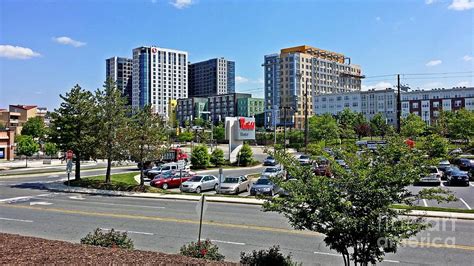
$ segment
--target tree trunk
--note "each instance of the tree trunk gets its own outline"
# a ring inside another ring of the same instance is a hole
[[[75,180],[79,180],[81,179],[80,174],[80,157],[78,153],[76,156],[75,169],[76,167],[75,172]]]
[[[107,159],[107,165],[106,176],[105,183],[108,184],[111,182],[111,156],[109,155]]]
[[[27,159],[28,161],[28,156],[25,156],[25,160],[26,166],[25,165],[26,169],[28,166]]]
[[[140,170],[140,186],[143,187],[144,185],[144,179],[143,175],[144,163],[142,159],[141,164],[142,166]]]

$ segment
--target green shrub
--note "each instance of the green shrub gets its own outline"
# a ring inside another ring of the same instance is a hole
[[[210,161],[213,165],[218,166],[220,166],[224,164],[225,163],[224,154],[223,150],[218,148],[217,148],[212,152],[211,156]]]
[[[194,134],[192,132],[186,131],[181,133],[178,136],[178,141],[183,142],[189,142],[193,140],[194,138]]]
[[[241,252],[241,258],[240,263],[243,265],[255,266],[268,265],[289,266],[298,265],[302,265],[295,262],[293,262],[291,258],[291,253],[285,257],[280,251],[279,246],[274,246],[266,250],[257,250],[259,251],[254,250],[250,253]]]
[[[250,146],[248,144],[244,144],[239,153],[238,158],[239,165],[246,166],[248,166],[252,164],[253,160],[253,153]]]
[[[193,169],[201,169],[206,168],[209,164],[210,157],[209,155],[207,146],[203,145],[198,145],[196,146],[195,146],[192,152],[191,159],[191,161]]]
[[[126,249],[133,250],[134,246],[133,241],[128,237],[126,232],[118,232],[113,229],[109,231],[102,231],[99,227],[92,233],[90,233],[85,237],[81,239],[81,244],[105,247],[111,247],[115,248],[116,247]]]
[[[211,260],[220,261],[224,260],[225,256],[219,253],[218,246],[215,245],[210,242],[210,240],[206,239],[205,241],[201,241],[196,243],[195,242],[191,242],[190,244],[182,246],[180,249],[180,254],[185,256],[197,258],[201,258]]]

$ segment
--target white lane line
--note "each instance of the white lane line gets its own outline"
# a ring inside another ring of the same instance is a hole
[[[51,205],[54,203],[46,202],[30,202],[30,206],[37,205],[47,205],[45,206],[49,205]]]
[[[20,219],[6,218],[0,217],[0,220],[12,221],[23,222],[29,223],[33,223],[33,221],[31,220],[24,220]]]
[[[331,253],[321,252],[316,252],[315,250],[314,254],[326,255],[331,256],[335,256],[339,257],[342,255],[340,254]],[[400,261],[390,260],[388,260],[384,259],[383,262],[398,263],[400,263]]]
[[[122,204],[110,203],[96,202],[92,202],[90,201],[87,203],[103,205],[120,206],[125,206],[129,207],[144,208],[160,209],[164,209],[167,207],[153,206],[142,206],[138,205]]]
[[[114,229],[114,231],[119,232],[123,232],[133,234],[151,235],[152,235],[153,237],[154,233],[143,232],[137,231],[132,231],[122,230],[118,230]],[[112,229],[104,228],[99,228],[102,230],[106,231],[110,231]]]
[[[472,210],[472,208],[461,198],[459,198],[462,203],[470,210]]]
[[[76,200],[84,200],[86,199],[81,196],[71,196],[68,198]]]
[[[429,207],[428,206],[426,199],[422,199],[423,203],[425,207]]]
[[[11,203],[13,202],[22,201],[26,201],[31,199],[33,197],[31,196],[23,196],[21,197],[17,197],[4,199],[0,200],[0,203],[5,202]]]
[[[212,242],[223,243],[227,244],[240,245],[246,245],[245,243],[237,242],[226,241],[220,240],[209,240]]]

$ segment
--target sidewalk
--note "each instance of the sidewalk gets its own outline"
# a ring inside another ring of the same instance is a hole
[[[170,199],[175,200],[200,201],[201,196],[197,195],[168,194],[162,193],[151,193],[129,192],[104,190],[74,187],[69,187],[60,182],[56,182],[52,183],[45,183],[45,189],[56,192],[64,192],[88,194],[99,195],[116,196],[140,198]],[[423,211],[413,210],[408,216],[431,218],[461,219],[464,220],[474,220],[474,213],[459,213],[449,212],[427,211]],[[266,200],[251,198],[243,198],[215,196],[206,196],[206,201],[211,202],[240,204],[257,205],[262,205]]]

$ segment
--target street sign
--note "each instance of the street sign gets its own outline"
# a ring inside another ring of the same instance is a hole
[[[66,169],[67,173],[71,173],[73,165],[72,159],[68,159],[67,161],[67,165]]]
[[[72,150],[68,150],[66,153],[66,159],[68,160],[72,160],[73,159],[73,155],[74,155]]]

